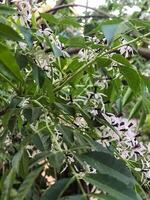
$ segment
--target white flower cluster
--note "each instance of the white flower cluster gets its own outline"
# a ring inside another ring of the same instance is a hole
[[[103,114],[104,118],[113,126],[115,130],[110,129],[112,128],[107,127],[100,130],[100,135],[101,133],[100,139],[97,141],[104,145],[102,146],[108,147],[112,144],[114,143],[117,151],[122,158],[127,161],[130,160],[136,161],[140,161],[140,166],[139,168],[135,167],[134,170],[137,171],[141,171],[144,178],[142,178],[143,183],[150,180],[150,143],[144,144],[142,141],[138,140],[139,136],[138,132],[136,131],[136,127],[137,123],[136,120],[129,121],[129,120],[123,117],[116,117],[115,115],[111,114]]]
[[[19,13],[22,19],[22,23],[24,22],[27,26],[27,22],[31,20],[32,16],[32,8],[31,4],[29,0],[12,0],[12,3],[13,1],[16,5]]]
[[[95,58],[95,53],[101,49],[97,48],[91,48],[90,46],[86,49],[82,49],[79,51],[79,55],[81,59],[81,60],[86,61],[84,60],[88,61],[92,59],[94,56]],[[92,45],[97,45],[99,44],[104,45],[106,43],[106,39],[105,38],[101,40],[95,36],[93,37],[88,36],[86,37],[87,41],[88,41],[92,43],[94,44]]]
[[[133,50],[131,46],[125,45],[119,48],[121,56],[122,55],[124,55],[125,58],[127,58],[133,55]],[[123,44],[126,44],[127,41],[123,40],[123,42],[122,40]]]

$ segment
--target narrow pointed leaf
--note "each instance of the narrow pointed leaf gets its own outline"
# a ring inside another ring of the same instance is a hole
[[[94,168],[102,174],[111,174],[111,176],[119,180],[119,181],[123,181],[125,184],[134,183],[135,181],[131,173],[127,168],[124,163],[120,160],[117,160],[113,155],[103,152],[91,152],[84,154],[78,157],[80,158],[84,161],[88,163],[90,166]]]
[[[28,174],[28,175],[25,179],[23,183],[21,185],[18,191],[18,193],[16,199],[17,200],[24,200],[24,199],[27,195],[31,189],[32,185],[33,185],[35,180],[39,174],[41,172],[42,168],[37,168],[39,169],[34,170]]]
[[[142,98],[140,98],[137,102],[132,109],[130,113],[129,118],[130,119],[135,116],[137,112],[138,112],[142,105],[142,101],[143,103]]]
[[[1,199],[6,200],[10,200],[10,192],[12,188],[14,180],[16,175],[14,170],[12,168],[9,173],[4,182],[4,185],[2,193]]]
[[[137,71],[133,68],[126,66],[120,66],[119,71],[120,69],[120,72],[124,77],[127,81],[129,85],[133,91],[135,93],[136,93],[140,92],[141,80],[139,75]]]
[[[131,88],[128,88],[124,96],[123,95],[122,105],[125,106],[129,101],[132,97],[133,95],[133,90],[132,92]]]
[[[17,78],[21,80],[22,80],[22,77],[20,72],[19,67],[14,56],[13,55],[7,47],[1,44],[0,45],[0,61],[2,61],[2,62],[15,76]]]
[[[0,5],[0,15],[3,15],[8,16],[13,14],[17,11],[15,10],[9,6],[8,6],[1,4]]]
[[[0,23],[0,37],[4,38],[5,39],[16,41],[22,41],[23,39],[21,37],[14,29],[7,25],[2,23]]]
[[[58,200],[65,191],[69,186],[72,182],[73,180],[74,179],[66,178],[64,179],[62,179],[58,181],[51,187],[44,192],[40,200],[46,200],[50,199],[54,200]]]
[[[131,185],[127,185],[124,183],[108,175],[103,174],[89,174],[91,175],[86,175],[83,179],[86,181],[90,183],[98,188],[103,190],[109,194],[117,200],[138,200],[136,192],[135,192],[133,187]]]

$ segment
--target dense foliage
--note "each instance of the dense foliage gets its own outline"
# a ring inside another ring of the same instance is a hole
[[[119,6],[120,1],[107,1],[107,5],[97,10],[86,10],[85,16],[76,16],[73,9],[73,5],[68,5],[67,1],[60,1],[68,6],[56,5],[55,9],[44,12],[38,13],[38,9],[43,5],[38,0],[34,2],[18,0],[10,4],[3,1],[0,5],[0,76],[1,80],[0,89],[0,200],[54,200],[58,199],[67,200],[93,199],[108,200],[149,200],[150,162],[149,124],[150,100],[149,60],[150,56],[150,24],[148,20],[149,3],[145,1],[135,1],[139,7],[140,11],[134,13],[130,16],[126,15],[126,10],[132,5],[130,1],[126,1]],[[116,16],[116,10],[119,11]]]

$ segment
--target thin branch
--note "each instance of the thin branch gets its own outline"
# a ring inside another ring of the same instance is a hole
[[[48,13],[52,13],[50,12],[56,11],[56,12],[61,9],[72,7],[81,7],[89,9],[94,11],[100,15],[107,18],[113,17],[113,16],[105,12],[92,7],[78,4],[66,4],[58,6],[57,6],[53,8],[46,12]]]
[[[65,3],[66,0],[60,0],[56,3],[55,7],[60,6]],[[58,11],[56,10],[55,10],[51,13],[54,14]]]
[[[89,18],[101,18],[105,16],[99,15],[82,15],[84,16],[80,15],[82,16],[75,16],[75,17],[80,19],[80,18],[84,19]]]

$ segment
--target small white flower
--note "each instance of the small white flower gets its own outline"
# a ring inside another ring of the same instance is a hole
[[[119,48],[121,55],[122,55],[126,56],[124,57],[127,58],[131,55],[133,55],[133,50],[130,46],[124,45],[126,46],[121,46],[123,47]]]
[[[150,179],[150,169],[148,172],[146,172],[145,176],[146,174],[146,178]]]
[[[87,124],[83,117],[76,117],[75,122],[79,127],[83,127],[87,126]]]
[[[98,111],[95,109],[96,110],[92,110],[91,113],[93,116],[97,116],[98,115]]]

